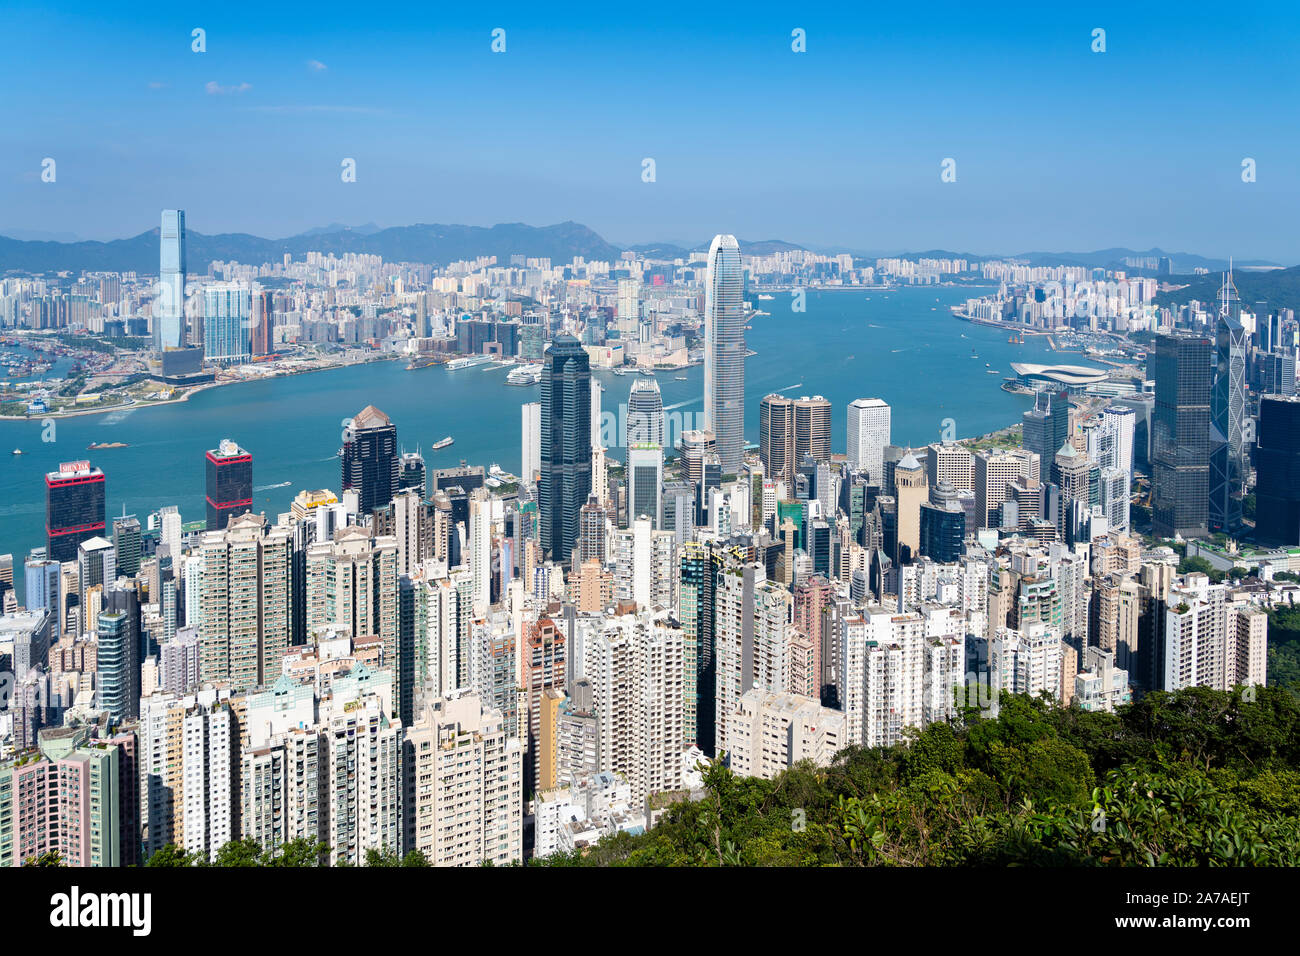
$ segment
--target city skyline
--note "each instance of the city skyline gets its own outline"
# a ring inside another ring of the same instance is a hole
[[[950,4],[933,11],[946,30],[937,36],[907,12],[876,11],[869,20],[804,12],[733,19],[707,10],[672,8],[628,34],[629,15],[551,19],[528,9],[494,11],[492,20],[453,11],[425,31],[373,23],[366,36],[388,55],[370,58],[354,47],[352,19],[303,8],[215,11],[196,20],[161,4],[129,25],[132,61],[106,55],[129,28],[108,18],[20,6],[8,15],[14,55],[0,72],[21,75],[39,38],[56,29],[67,56],[62,70],[44,74],[41,102],[15,100],[1,142],[0,230],[111,239],[151,228],[145,208],[183,208],[210,233],[294,234],[332,222],[584,222],[612,241],[631,244],[709,235],[720,222],[735,235],[858,249],[957,249],[982,254],[1127,246],[1300,263],[1300,246],[1278,211],[1300,209],[1297,135],[1257,90],[1295,93],[1296,79],[1284,68],[1295,12],[1274,4],[1257,18],[1215,22],[1216,55],[1192,70],[1184,53],[1203,35],[1202,21],[1186,6],[1136,11],[1114,5],[1079,15],[1024,5],[990,21]],[[695,109],[702,61],[744,93],[725,111]],[[637,108],[646,82],[626,64],[638,57],[654,57],[656,109]],[[1029,48],[1045,66],[1026,87],[1009,67]],[[551,103],[582,89],[561,127],[543,122]],[[41,180],[46,157],[58,164],[55,182]],[[340,165],[355,160],[355,182],[342,182]],[[955,159],[955,182],[940,179],[946,159]],[[492,52],[495,29],[506,30],[504,52]],[[192,30],[203,29],[205,52],[193,52]],[[529,148],[502,151],[514,131]],[[1105,30],[1105,52],[1093,52],[1096,29]],[[1243,182],[1245,159],[1255,163],[1255,181]],[[645,159],[654,160],[654,181],[643,181]]]

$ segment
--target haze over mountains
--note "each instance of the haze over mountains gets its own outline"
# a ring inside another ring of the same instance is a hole
[[[335,223],[280,240],[239,233],[208,235],[189,229],[187,235],[189,270],[204,273],[211,260],[233,261],[254,265],[281,259],[287,253],[299,258],[308,252],[376,254],[389,261],[414,261],[440,264],[492,255],[505,264],[512,254],[567,262],[577,255],[590,260],[616,261],[624,251],[634,251],[645,257],[672,260],[707,250],[709,237],[690,247],[670,241],[620,246],[610,242],[588,227],[572,221],[540,227],[508,222],[487,227],[452,224],[421,224],[384,228],[371,223],[356,228]],[[158,272],[158,228],[130,238],[107,241],[57,241],[0,235],[0,275],[9,272],[38,273],[83,270]],[[1031,265],[1077,265],[1095,268],[1124,269],[1127,257],[1172,257],[1176,273],[1188,275],[1197,267],[1215,271],[1225,269],[1228,261],[1188,253],[1114,248],[1088,252],[1030,252],[997,256],[1024,260]],[[741,252],[755,256],[803,248],[824,254],[847,253],[858,257],[895,256],[984,259],[995,256],[942,250],[915,251],[846,249],[776,240],[740,240]],[[1279,264],[1258,260],[1236,262],[1237,268],[1277,268]]]

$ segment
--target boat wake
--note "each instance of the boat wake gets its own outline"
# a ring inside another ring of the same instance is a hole
[[[252,490],[256,492],[270,490],[289,486],[293,482],[287,481],[281,483],[258,486]]]

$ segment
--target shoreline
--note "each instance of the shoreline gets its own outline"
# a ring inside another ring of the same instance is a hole
[[[333,370],[384,361],[393,361],[401,356],[395,355],[385,355],[360,362],[278,372],[272,375],[226,381],[214,381],[189,387],[184,393],[177,397],[165,400],[114,405],[100,408],[70,409],[18,416],[0,414],[0,422],[25,422],[77,417],[167,406],[186,402],[193,396],[206,390]]]

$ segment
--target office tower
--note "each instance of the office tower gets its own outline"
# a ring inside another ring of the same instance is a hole
[[[105,590],[101,609],[95,625],[97,637],[96,672],[96,705],[108,713],[113,721],[120,722],[132,719],[139,715],[140,694],[139,609],[134,589],[111,587]]]
[[[643,802],[650,794],[674,790],[681,786],[685,699],[682,677],[686,664],[683,628],[670,618],[645,613],[609,619],[600,631],[588,637],[584,650],[584,677],[591,685],[592,709],[596,713],[600,769],[622,774],[631,786],[633,802]]]
[[[687,430],[682,433],[678,447],[683,478],[698,486],[703,476],[703,461],[706,455],[716,454],[716,438],[712,432],[704,430]]]
[[[958,500],[957,492],[952,483],[944,479],[930,491],[930,500],[921,504],[919,521],[920,545],[919,553],[939,563],[955,563],[964,552],[965,522],[966,514]]]
[[[347,527],[339,530],[331,541],[319,542],[309,546],[306,561],[306,626],[309,638],[328,632],[357,639],[367,635],[377,638],[382,649],[384,666],[398,668],[398,545],[394,538],[386,536],[372,537],[370,531],[361,527]]]
[[[79,543],[100,535],[105,531],[105,475],[100,469],[91,467],[90,462],[82,460],[60,464],[58,471],[45,475],[46,497],[46,554],[49,559],[61,563],[76,559]]]
[[[538,473],[540,469],[541,405],[538,401],[521,405],[521,464],[520,479],[525,486],[533,486],[537,480]]]
[[[610,436],[605,436],[602,432],[602,425],[603,417],[602,412],[603,386],[594,379],[589,379],[589,384],[591,396],[590,404],[591,443],[593,448],[605,448],[617,442],[617,437],[614,433],[617,429],[611,429]]]
[[[1108,531],[1114,533],[1127,533],[1130,526],[1131,473],[1120,468],[1103,468],[1098,471],[1098,510],[1106,517]]]
[[[399,464],[398,491],[413,490],[422,498],[427,494],[426,467],[424,459],[418,452],[405,452],[400,455]]]
[[[641,375],[635,380],[629,392],[626,434],[624,438],[625,448],[652,442],[662,448],[666,447],[665,419],[661,392],[656,377]]]
[[[1090,469],[1088,460],[1075,449],[1069,442],[1063,444],[1054,457],[1052,467],[1052,481],[1059,490],[1062,504],[1058,529],[1065,540],[1073,540],[1073,505],[1077,504],[1087,507],[1090,502]]]
[[[361,865],[369,850],[403,852],[404,828],[402,814],[405,777],[402,770],[403,729],[400,723],[392,722],[378,696],[371,694],[364,697],[353,706],[332,714],[322,733],[326,754],[326,842],[329,847],[331,865]]]
[[[1265,395],[1260,400],[1260,405],[1256,459],[1257,471],[1256,500],[1256,538],[1260,543],[1286,546],[1300,544],[1300,398],[1293,396]]]
[[[704,428],[714,433],[723,473],[734,474],[742,464],[745,444],[743,411],[745,346],[744,339],[743,276],[739,247],[734,236],[719,234],[713,239],[708,253],[705,296],[704,403]]]
[[[639,443],[628,446],[625,476],[627,487],[627,510],[629,525],[642,516],[648,517],[653,528],[660,529],[663,523],[662,492],[662,477],[663,459],[661,447],[655,443]]]
[[[847,445],[847,458],[851,467],[866,472],[870,484],[882,485],[884,480],[883,467],[883,454],[885,447],[891,443],[891,407],[878,397],[853,400],[848,408]]]
[[[920,553],[921,538],[920,531],[921,506],[928,500],[929,493],[926,470],[910,451],[896,466],[894,480],[896,489],[897,517],[897,549],[894,559],[897,564],[911,563]]]
[[[219,283],[204,287],[204,308],[203,312],[204,334],[204,360],[223,364],[235,364],[247,362],[250,358],[251,292],[248,286],[241,283]]]
[[[112,523],[113,542],[116,555],[117,574],[132,577],[139,572],[141,563],[142,539],[139,521],[134,516],[125,516],[114,519]]]
[[[60,565],[57,561],[48,560],[43,557],[32,556],[27,559],[24,566],[25,606],[28,611],[45,610],[52,610],[56,623],[56,629],[61,628],[61,607],[59,597]]]
[[[205,452],[207,531],[223,530],[231,518],[251,511],[253,490],[252,456],[229,439],[222,439],[217,448]]]
[[[396,427],[383,412],[372,406],[367,406],[347,424],[344,433],[344,444],[341,450],[341,482],[343,491],[355,490],[358,494],[359,514],[369,515],[377,508],[387,504],[398,490],[399,476],[399,458]]]
[[[187,597],[200,606],[201,674],[203,681],[224,681],[236,692],[274,681],[280,673],[282,660],[292,641],[292,541],[289,529],[283,526],[268,527],[262,515],[246,514],[232,519],[225,530],[204,532],[197,554],[202,566],[200,591]]]
[[[1157,337],[1154,361],[1155,401],[1152,424],[1152,505],[1154,534],[1164,537],[1204,535],[1208,529],[1208,503],[1210,488],[1212,342],[1208,337],[1192,335],[1164,335]]]
[[[173,556],[180,556],[182,552],[182,532],[183,524],[181,516],[176,506],[162,506],[157,513],[157,526],[159,533],[159,546],[165,546]]]
[[[777,393],[766,395],[760,402],[760,426],[759,453],[765,474],[781,479],[789,483],[792,479],[796,463],[794,455],[794,403],[789,399]]]
[[[927,448],[927,475],[931,488],[937,487],[941,481],[948,481],[956,491],[974,492],[974,456],[970,449],[957,443],[942,442],[930,444]]]
[[[815,766],[828,767],[844,744],[845,720],[843,712],[823,707],[814,699],[801,695],[752,689],[740,697],[736,712],[728,719],[725,746],[733,772],[745,776],[772,779],[801,761],[811,761]]]
[[[591,492],[591,380],[588,356],[579,341],[569,334],[556,337],[546,353],[542,380],[540,477],[538,489],[541,548],[557,564],[567,563],[579,532],[579,511]]]
[[[1016,479],[1033,477],[1037,481],[1040,463],[1037,454],[1025,452],[1021,454],[1006,451],[982,450],[975,455],[975,529],[1000,526],[1001,507],[1007,495],[1007,489]]]
[[[1247,334],[1239,318],[1240,312],[1230,274],[1226,274],[1221,295],[1220,311],[1215,331],[1215,368],[1211,407],[1213,429],[1210,468],[1210,494],[1207,520],[1209,530],[1235,532],[1241,524],[1241,500],[1246,469],[1245,432],[1246,401],[1245,378]]]
[[[667,482],[663,487],[663,529],[673,531],[675,539],[679,545],[692,538],[694,534],[694,493],[689,481]]]
[[[1295,395],[1297,391],[1296,354],[1294,348],[1261,353],[1256,353],[1258,389],[1261,394]]]
[[[794,462],[802,462],[807,456],[818,462],[829,460],[831,452],[831,403],[822,396],[803,397],[793,401],[794,451]]]
[[[153,311],[153,338],[155,350],[161,352],[167,349],[182,348],[185,344],[185,315],[186,293],[185,289],[186,257],[185,215],[183,210],[163,210],[161,218],[160,243],[160,274],[158,292]]]
[[[1038,455],[1042,463],[1051,462],[1056,453],[1070,437],[1068,392],[1055,392],[1040,390],[1034,394],[1034,407],[1022,414],[1023,435],[1022,444],[1025,449]]]
[[[1134,464],[1134,444],[1136,424],[1136,411],[1129,406],[1113,405],[1103,410],[1101,417],[1102,428],[1108,439],[1108,453],[1103,460],[1099,459],[1096,463],[1102,467],[1113,467],[1125,471],[1131,478]]]
[[[466,695],[455,698],[440,698],[430,703],[407,733],[405,746],[411,779],[420,783],[411,790],[413,803],[408,809],[414,841],[408,848],[422,852],[431,865],[479,867],[487,860],[499,866],[522,861],[523,781],[521,741],[505,732],[500,712],[483,708],[477,696]]]

